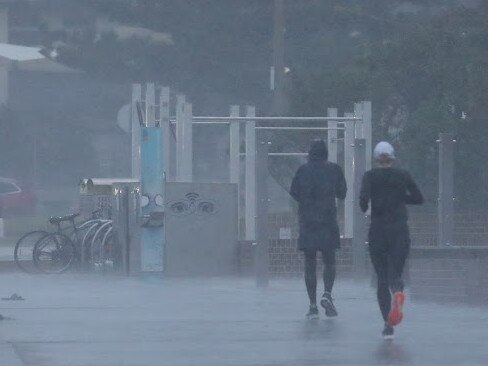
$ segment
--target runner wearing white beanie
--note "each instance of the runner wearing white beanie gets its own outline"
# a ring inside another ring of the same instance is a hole
[[[423,203],[422,194],[408,172],[392,166],[395,160],[394,148],[387,142],[382,141],[375,146],[374,155],[378,167],[366,172],[363,178],[359,199],[361,208],[364,213],[371,207],[371,223],[368,238],[370,255],[378,280],[377,294],[379,306],[385,323],[383,332],[383,336],[388,339],[393,337],[394,331],[393,327],[399,324],[403,317],[403,308],[405,297],[403,292],[404,284],[402,278],[403,269],[409,252],[410,244],[409,228],[407,222],[408,218],[406,205]]]
[[[376,146],[374,150],[374,159],[377,160],[382,160],[386,158],[390,160],[394,160],[395,158],[395,152],[393,146],[389,143],[384,141],[380,141]]]

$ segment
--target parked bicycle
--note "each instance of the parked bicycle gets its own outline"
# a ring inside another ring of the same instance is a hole
[[[46,273],[63,273],[76,263],[82,268],[93,267],[97,269],[114,266],[115,250],[116,246],[112,232],[112,221],[108,219],[101,219],[99,210],[93,213],[91,218],[80,223],[74,221],[80,214],[75,214],[59,217],[51,217],[48,222],[57,228],[51,232],[40,230],[33,231],[24,235],[17,241],[14,251],[15,262],[19,268],[26,272],[40,271]]]

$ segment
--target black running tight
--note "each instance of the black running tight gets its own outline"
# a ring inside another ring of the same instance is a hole
[[[317,251],[313,250],[304,250],[305,262],[305,280],[308,296],[309,296],[310,304],[316,304],[316,297],[317,283],[316,270],[317,258],[316,260]],[[334,284],[336,274],[335,257],[335,250],[333,249],[322,252],[322,258],[324,265],[323,279],[324,285],[324,290],[327,292],[331,292]]]
[[[409,252],[410,242],[407,224],[403,223],[395,223],[379,225],[372,224],[369,233],[369,248],[371,260],[377,275],[378,284],[377,289],[377,294],[379,306],[384,320],[386,321],[391,308],[391,292],[403,291],[404,285],[402,279],[402,275],[405,263]]]

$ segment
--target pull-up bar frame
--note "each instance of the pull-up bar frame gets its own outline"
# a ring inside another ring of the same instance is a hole
[[[159,124],[163,131],[165,149],[171,149],[165,153],[165,165],[168,170],[167,179],[177,181],[192,181],[193,156],[192,152],[193,138],[192,125],[229,125],[230,146],[229,173],[229,180],[241,187],[240,178],[241,155],[245,157],[245,206],[244,211],[246,240],[255,240],[256,234],[256,205],[254,201],[256,197],[256,133],[261,130],[268,131],[327,131],[327,139],[329,151],[329,161],[337,162],[339,141],[344,143],[344,170],[349,189],[345,204],[345,238],[351,238],[353,234],[353,223],[355,195],[353,186],[360,183],[354,181],[354,141],[363,137],[366,141],[366,169],[371,168],[371,102],[354,103],[354,113],[346,113],[343,117],[339,117],[336,108],[329,108],[326,116],[310,116],[306,117],[278,116],[264,117],[255,115],[255,109],[252,105],[245,107],[245,116],[240,116],[240,106],[231,106],[229,116],[192,116],[192,106],[183,95],[177,96],[176,116],[169,117],[169,88],[161,88],[165,91],[161,96],[159,106],[155,105],[154,111],[159,107],[164,117]],[[138,152],[136,144],[140,139],[138,128],[133,128],[133,137],[133,174],[138,176],[137,156]],[[144,99],[140,84],[133,87],[133,106]],[[239,123],[245,123],[245,153],[240,152],[241,141]],[[304,152],[290,152],[282,153],[276,152],[269,155],[278,157],[293,156],[307,156]],[[267,122],[279,122],[298,123],[298,126],[267,126],[262,124]],[[176,141],[170,137],[171,124],[176,124]],[[303,123],[312,123],[327,124],[324,126],[300,126]],[[146,103],[154,104],[151,91],[149,101],[146,94]],[[172,162],[176,160],[175,174],[171,172]],[[338,131],[344,131],[344,139],[338,137]],[[137,119],[136,111],[133,107],[133,120]],[[151,115],[147,119],[153,119],[157,122],[156,117]]]

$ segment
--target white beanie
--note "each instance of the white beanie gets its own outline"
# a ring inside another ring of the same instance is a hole
[[[383,141],[382,141],[378,143],[374,149],[374,157],[376,160],[380,158],[381,155],[385,155],[392,159],[395,159],[395,152],[393,147],[390,143]]]

